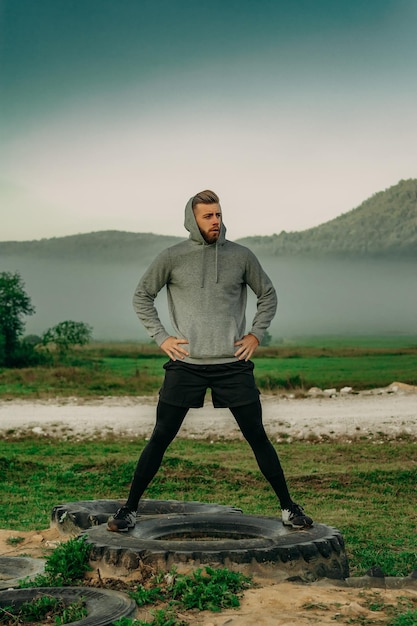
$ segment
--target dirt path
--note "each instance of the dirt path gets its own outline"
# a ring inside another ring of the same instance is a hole
[[[417,388],[394,382],[389,388],[369,392],[321,395],[300,399],[283,396],[262,396],[264,423],[268,433],[275,440],[293,438],[329,437],[338,438],[353,438],[359,436],[375,436],[382,433],[391,438],[404,434],[417,438]],[[0,436],[16,436],[30,432],[34,434],[86,438],[111,434],[142,437],[149,436],[154,426],[156,397],[110,397],[90,401],[73,398],[45,401],[0,401]],[[209,403],[202,408],[190,410],[178,436],[185,438],[236,438],[241,436],[233,418],[227,409],[214,409]]]

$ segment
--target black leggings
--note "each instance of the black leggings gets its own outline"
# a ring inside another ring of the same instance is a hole
[[[189,409],[175,406],[159,401],[156,416],[156,424],[150,439],[141,454],[135,470],[126,506],[133,510],[137,510],[139,500],[160,467],[165,452],[177,434]],[[260,401],[247,405],[230,408],[243,435],[251,447],[261,471],[264,476],[270,483],[280,502],[281,508],[288,508],[292,501],[287,486],[284,474],[277,453],[267,436],[262,423],[262,409]]]

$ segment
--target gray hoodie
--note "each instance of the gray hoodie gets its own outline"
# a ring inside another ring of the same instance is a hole
[[[257,295],[257,309],[250,331],[260,342],[276,311],[277,299],[274,287],[255,256],[248,248],[225,239],[226,229],[222,221],[220,235],[216,243],[207,244],[200,232],[194,216],[191,197],[185,208],[185,228],[190,232],[189,239],[168,248],[158,255],[140,280],[133,299],[134,309],[150,336],[160,345],[170,336],[161,322],[153,301],[161,289],[166,286],[170,318],[177,338],[186,338],[189,344],[183,346],[189,353],[184,362],[203,365],[233,362],[237,360],[234,354],[237,348],[234,343],[244,336],[246,323],[247,285]]]

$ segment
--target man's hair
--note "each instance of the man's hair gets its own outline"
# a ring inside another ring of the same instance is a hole
[[[216,193],[210,190],[205,190],[198,193],[193,197],[192,204],[192,208],[194,209],[196,205],[200,203],[205,204],[210,204],[219,203],[219,198]]]

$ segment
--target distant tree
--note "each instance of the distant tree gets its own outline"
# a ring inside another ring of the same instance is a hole
[[[30,298],[26,293],[23,281],[19,273],[3,272],[0,275],[0,363],[7,366],[14,365],[20,350],[20,338],[24,330],[24,316],[33,315],[35,310]]]
[[[84,345],[90,342],[92,337],[92,327],[85,323],[68,320],[60,323],[46,331],[42,337],[42,342],[44,345],[53,344],[58,348],[60,355],[65,355],[71,347]]]
[[[34,334],[30,334],[23,337],[22,341],[24,344],[28,344],[34,346],[38,345],[42,343],[42,339],[43,338],[38,335]]]

